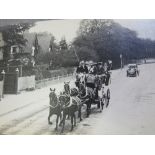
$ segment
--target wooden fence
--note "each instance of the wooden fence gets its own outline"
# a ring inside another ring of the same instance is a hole
[[[70,74],[68,74],[61,76],[54,77],[40,80],[36,81],[35,88],[40,88],[48,86],[52,84],[55,84],[57,82],[61,82],[72,79],[74,77],[74,73]]]

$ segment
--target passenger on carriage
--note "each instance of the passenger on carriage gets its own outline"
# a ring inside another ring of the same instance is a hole
[[[97,70],[98,73],[96,74],[100,75],[104,74],[104,70],[102,62],[99,62],[98,65],[98,72]]]
[[[94,91],[96,79],[95,76],[95,71],[93,66],[91,69],[90,67],[89,73],[86,78],[86,86],[92,88]]]
[[[84,82],[82,83],[85,83],[85,74],[89,73],[88,72],[88,70],[87,66],[86,66],[84,61],[81,61],[78,67],[77,66],[76,75],[76,80],[75,84],[78,88],[79,86],[79,85],[80,80]]]
[[[110,75],[109,71],[111,67],[112,66],[108,66],[110,65],[106,62],[105,61],[104,66],[102,62],[98,62],[97,65],[97,75],[99,84],[97,84],[101,86],[102,84],[102,87],[106,85],[106,87],[109,83]]]
[[[112,68],[112,60],[108,60],[108,70],[110,71]]]
[[[109,85],[110,76],[110,72],[109,72],[111,68],[111,67],[112,66],[107,63],[105,63],[105,68],[104,66],[106,77],[105,84],[106,86]]]
[[[87,66],[86,66],[84,61],[81,61],[78,67],[77,68],[76,72],[77,74],[82,73],[86,73],[87,74],[88,73],[88,69]]]
[[[95,65],[91,65],[89,70],[89,74],[91,74],[96,75],[97,73],[97,67]]]
[[[86,83],[87,89],[92,89],[93,93],[95,98],[98,98],[98,84],[97,81],[98,83],[96,75],[97,73],[97,69],[95,65],[92,65],[86,78]]]

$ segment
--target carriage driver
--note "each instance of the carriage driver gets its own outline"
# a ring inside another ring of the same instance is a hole
[[[98,65],[98,75],[102,75],[104,72],[104,70],[102,62],[99,62]]]
[[[86,73],[87,74],[88,73],[88,69],[87,66],[86,66],[84,61],[81,61],[78,67],[77,68],[76,72],[77,74],[82,73]]]

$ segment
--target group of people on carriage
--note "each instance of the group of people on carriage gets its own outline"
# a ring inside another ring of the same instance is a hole
[[[87,62],[87,63],[84,61],[82,61],[80,62],[78,67],[77,68],[76,73],[84,73],[88,74],[86,73],[98,74],[102,74],[107,71],[110,71],[112,68],[112,62],[113,61],[109,60],[108,61],[104,63],[102,62],[95,63],[91,62]]]
[[[110,81],[110,71],[112,68],[112,61],[108,60],[108,61],[104,63],[100,62],[96,63],[86,63],[83,61],[82,60],[76,70],[76,81],[75,83],[78,88],[81,81],[85,86],[90,88],[94,90],[96,90],[96,97],[98,97],[98,89],[99,89],[104,86],[108,86]]]

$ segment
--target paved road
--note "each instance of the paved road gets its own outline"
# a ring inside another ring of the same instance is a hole
[[[140,65],[140,76],[136,78],[132,77],[126,77],[125,70],[119,73],[113,78],[111,86],[111,99],[110,106],[106,109],[100,114],[96,114],[92,115],[86,123],[80,124],[78,128],[74,133],[75,134],[108,134],[112,135],[117,134],[121,135],[122,134],[155,134],[155,77],[155,64]]]
[[[66,122],[65,130],[64,134],[155,134],[155,127],[154,123],[155,119],[155,75],[155,64],[148,64],[139,66],[141,71],[139,77],[135,78],[127,78],[126,75],[125,70],[119,71],[121,70],[114,71],[112,74],[112,83],[110,87],[111,91],[111,99],[109,107],[104,109],[101,114],[94,106],[92,109],[92,113],[89,118],[85,118],[85,106],[83,109],[83,114],[84,120],[80,123],[78,119],[77,125],[73,132],[69,132],[70,126],[70,122],[68,119]],[[47,119],[48,115],[48,108],[49,100],[48,96],[49,92],[49,87],[41,89],[31,92],[24,92],[19,95],[11,95],[7,96],[0,103],[0,134],[52,134],[60,134],[60,127],[58,132],[54,132],[55,123],[52,125],[48,125]],[[50,87],[55,87],[58,93],[63,87],[63,82],[58,83],[54,84]],[[72,86],[74,80],[70,79]],[[52,120],[55,120],[55,116],[53,116]]]

